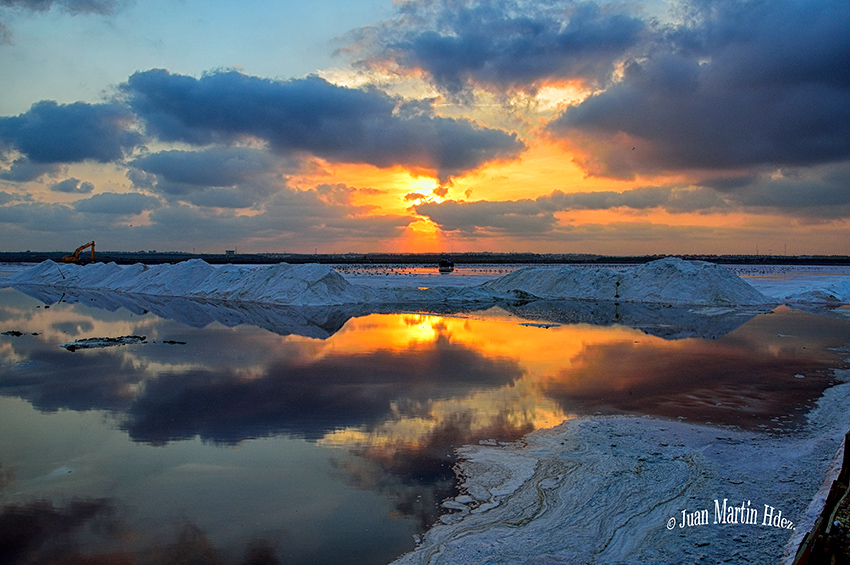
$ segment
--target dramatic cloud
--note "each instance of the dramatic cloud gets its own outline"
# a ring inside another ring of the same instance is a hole
[[[266,141],[274,151],[283,154],[309,153],[336,162],[368,163],[380,167],[399,165],[435,170],[444,178],[474,169],[489,161],[515,157],[524,147],[516,136],[497,129],[484,128],[468,120],[444,118],[422,111],[422,105],[405,106],[398,100],[376,90],[362,90],[337,86],[317,77],[285,81],[277,81],[228,72],[210,74],[197,79],[160,70],[135,73],[123,87],[130,105],[146,125],[148,133],[162,140],[200,145],[231,143],[246,137]]]
[[[723,193],[724,197],[750,211],[760,208],[765,209],[769,212],[777,212],[812,218],[850,218],[850,163],[839,166],[823,167],[809,169],[785,171],[780,175],[757,177],[742,185],[728,186],[719,186],[718,191]]]
[[[611,6],[602,7],[592,2],[569,3],[548,1],[530,3],[514,0],[483,2],[476,0],[441,0],[402,2],[396,18],[362,30],[359,35],[360,46],[366,48],[373,64],[381,65],[388,59],[403,69],[425,71],[437,86],[451,94],[458,94],[473,84],[498,91],[534,90],[545,81],[580,80],[595,84],[606,82],[625,53],[639,41],[644,22],[632,16],[618,12]]]
[[[73,206],[78,212],[124,216],[131,216],[140,214],[145,211],[156,209],[160,206],[160,202],[156,198],[137,193],[101,193],[84,200],[76,201]]]
[[[605,210],[620,209],[637,211],[657,209],[672,213],[725,213],[743,211],[755,214],[777,214],[814,219],[850,218],[850,165],[839,167],[822,167],[811,170],[789,171],[782,175],[773,174],[707,182],[705,186],[679,187],[648,187],[618,192],[607,191],[566,193],[559,191],[533,199],[510,201],[465,201],[426,202],[413,206],[417,213],[428,217],[445,230],[471,233],[481,231],[525,235],[553,231],[559,226],[556,213],[581,210]]]
[[[26,247],[34,248],[36,243],[49,249],[65,247],[68,238],[90,239],[95,229],[99,241],[110,241],[115,248],[136,249],[142,241],[145,249],[190,249],[203,245],[207,249],[232,248],[235,241],[242,248],[249,245],[256,249],[292,250],[294,241],[302,250],[321,245],[326,252],[347,252],[362,248],[371,249],[385,241],[400,237],[415,218],[408,215],[379,215],[370,207],[353,206],[349,199],[357,190],[341,185],[327,185],[304,191],[278,186],[269,196],[250,186],[233,188],[204,188],[178,197],[165,195],[165,203],[155,197],[137,193],[103,193],[69,204],[53,204],[23,201],[18,195],[7,193],[0,201],[0,239],[8,241],[26,241]],[[144,222],[132,226],[127,224],[127,218],[150,210]],[[237,208],[252,208],[251,214],[238,213]]]
[[[78,179],[72,177],[53,184],[49,186],[49,190],[56,192],[69,193],[86,194],[90,193],[94,190],[94,186],[91,182],[83,181],[82,182]]]
[[[353,249],[347,246],[365,242],[371,247],[384,240],[399,237],[414,218],[406,215],[368,215],[371,209],[353,206],[345,201],[352,189],[334,186],[329,194],[325,188],[300,191],[283,186],[265,198],[257,214],[238,214],[234,208],[253,206],[254,194],[240,188],[228,189],[210,188],[190,193],[176,199],[194,206],[176,203],[153,210],[150,215],[151,226],[136,234],[134,238],[160,242],[156,245],[191,247],[196,242],[203,242],[207,245],[232,247],[232,242],[248,241],[274,249],[289,249],[294,241],[302,246],[331,245],[335,251],[344,252]]]
[[[490,202],[486,201],[466,202],[448,201],[440,203],[424,203],[414,207],[417,213],[428,217],[442,229],[450,231],[474,232],[480,228],[509,233],[534,233],[551,231],[557,225],[557,220],[552,212],[543,209],[537,201],[525,199],[518,201]]]
[[[723,195],[709,188],[690,188],[655,187],[636,189],[619,193],[610,191],[567,193],[556,191],[549,195],[536,198],[513,201],[480,201],[466,202],[450,200],[440,203],[424,203],[415,206],[416,213],[427,216],[444,230],[470,232],[485,230],[516,234],[529,234],[552,231],[559,223],[554,213],[572,210],[608,210],[618,208],[641,210],[660,208],[672,212],[699,212],[729,209],[729,203]]]
[[[107,162],[121,159],[126,151],[140,143],[142,137],[128,128],[134,118],[126,106],[118,104],[90,104],[79,102],[63,106],[52,101],[42,101],[33,105],[29,111],[16,117],[0,117],[0,155],[14,150],[19,152],[33,162],[39,164],[73,163],[88,160]]]
[[[146,211],[158,209],[161,205],[157,198],[136,193],[101,193],[84,200],[79,200],[70,205],[35,202],[15,203],[0,207],[0,233],[7,237],[21,237],[11,235],[10,229],[22,229],[32,232],[28,237],[37,238],[37,234],[78,234],[73,236],[88,238],[93,230],[97,230],[106,238],[114,238],[114,233],[108,230],[128,229],[121,224],[127,217],[134,216]],[[54,244],[67,245],[66,241],[57,238]],[[167,236],[161,239],[168,242]]]
[[[239,147],[215,148],[200,151],[165,151],[144,156],[131,161],[131,165],[147,173],[155,174],[157,178],[172,183],[208,187],[225,187],[234,186],[263,174],[271,172],[276,168],[276,160],[265,151]]]
[[[180,200],[202,206],[230,208],[246,208],[256,206],[267,200],[274,192],[283,187],[283,181],[275,173],[286,168],[287,163],[262,150],[239,147],[215,148],[198,151],[165,151],[138,158],[131,162],[132,169],[128,172],[128,176],[138,188],[153,190],[172,200]]]
[[[51,164],[34,163],[25,158],[20,158],[13,161],[8,169],[0,171],[0,180],[4,180],[16,182],[26,182],[36,180],[45,175],[53,175],[59,173],[61,165]]]
[[[782,166],[809,165],[850,159],[850,34],[850,2],[835,0],[814,3],[797,0],[783,0],[776,2],[726,0],[719,2],[693,3],[684,23],[656,37],[651,56],[629,62],[620,81],[565,112],[548,129],[580,153],[579,162],[594,174],[629,176],[636,172],[693,169],[733,169],[764,165]]]
[[[44,232],[70,232],[78,230],[89,230],[93,227],[82,215],[77,213],[70,207],[58,204],[48,204],[33,202],[28,202],[7,206],[0,207],[0,224],[5,224],[37,233]]]

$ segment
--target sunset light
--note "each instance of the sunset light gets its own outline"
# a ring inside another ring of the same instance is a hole
[[[450,240],[456,251],[524,251],[550,253],[746,253],[791,241],[795,253],[847,254],[846,111],[841,86],[820,92],[811,85],[834,83],[832,54],[845,52],[841,45],[816,47],[825,39],[838,43],[847,6],[831,1],[821,11],[789,0],[774,11],[752,2],[746,11],[662,2],[583,7],[540,2],[514,9],[510,0],[485,7],[476,3],[384,2],[368,9],[318,7],[321,18],[298,8],[303,28],[289,20],[286,8],[269,5],[263,18],[220,12],[196,27],[182,26],[179,36],[191,44],[238,33],[231,23],[247,16],[266,49],[235,41],[189,52],[172,36],[150,51],[132,49],[133,37],[156,37],[169,12],[99,0],[82,10],[58,0],[48,3],[13,2],[0,10],[0,66],[13,88],[0,103],[0,228],[4,249],[64,249],[67,240],[98,238],[109,249],[145,247],[209,252],[234,247],[250,252],[438,251]],[[783,10],[808,23],[779,43],[769,22],[781,21]],[[53,65],[34,75],[21,61],[50,59],[51,49],[77,65]],[[729,21],[753,31],[744,37],[719,32]],[[776,67],[792,57],[806,73]],[[83,23],[103,34],[74,33]],[[729,37],[715,45],[696,38]],[[685,36],[701,50],[683,49]],[[194,4],[174,9],[191,14]],[[750,55],[732,56],[732,46]],[[50,19],[43,12],[56,3]]]

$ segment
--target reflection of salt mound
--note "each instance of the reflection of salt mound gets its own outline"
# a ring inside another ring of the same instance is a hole
[[[555,268],[525,268],[481,285],[496,293],[512,296],[531,295],[535,297],[550,299],[571,299],[604,301],[637,302],[724,306],[768,304],[774,302],[735,274],[715,264],[699,261],[690,262],[674,258],[666,258],[620,272],[609,269],[566,266]]]

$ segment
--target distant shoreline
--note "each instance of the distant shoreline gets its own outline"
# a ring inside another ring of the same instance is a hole
[[[707,261],[712,263],[736,265],[850,265],[850,256],[844,255],[611,255],[601,255],[566,253],[241,253],[230,255],[222,253],[198,253],[139,251],[106,251],[95,254],[95,262],[126,264],[140,263],[151,265],[201,259],[210,264],[227,264],[318,263],[331,265],[364,264],[386,265],[391,264],[422,265],[437,264],[440,259],[449,259],[459,266],[466,264],[570,264],[599,265],[615,263],[622,264],[635,264],[646,263],[667,257],[675,257],[692,261]],[[39,263],[48,259],[60,263],[67,252],[55,251],[13,251],[0,253],[0,263]]]
[[[96,252],[95,262],[126,264],[141,263],[151,265],[201,259],[213,265],[223,264],[318,263],[333,265],[376,264],[436,265],[440,259],[451,259],[456,265],[489,263],[494,264],[582,264],[586,265],[619,263],[624,264],[636,264],[645,263],[666,257],[675,257],[692,261],[708,261],[712,263],[738,265],[850,265],[850,256],[844,255],[666,255],[600,255],[565,253],[363,253],[244,253],[229,255],[224,254],[141,251],[137,252],[121,251]],[[0,252],[0,263],[39,263],[48,259],[61,263],[67,252],[18,251],[14,252]]]
[[[795,256],[773,255],[698,255],[684,254],[629,256],[616,256],[585,254],[486,253],[394,253],[300,254],[292,253],[222,254],[167,252],[122,252],[108,251],[96,253],[95,262],[114,262],[118,264],[150,264],[173,263],[194,259],[201,259],[210,264],[272,264],[284,262],[295,264],[311,263],[330,264],[385,264],[436,265],[440,259],[450,259],[458,266],[468,264],[640,264],[667,257],[676,257],[687,260],[700,260],[720,264],[765,265],[850,265],[850,255],[809,255]],[[67,252],[27,252],[0,252],[0,262],[11,263],[38,263],[49,259],[60,263]]]

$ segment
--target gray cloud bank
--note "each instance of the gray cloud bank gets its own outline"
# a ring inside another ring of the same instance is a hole
[[[124,99],[101,104],[78,103],[63,105],[50,101],[38,102],[20,116],[0,118],[0,157],[18,152],[29,162],[40,164],[119,161],[147,140],[138,130],[143,128],[151,141],[180,142],[201,148],[214,144],[226,147],[240,142],[257,141],[267,144],[274,153],[284,156],[313,155],[336,162],[367,163],[379,167],[402,166],[436,171],[443,181],[494,160],[515,158],[525,147],[515,134],[479,125],[470,120],[439,117],[425,104],[406,104],[375,89],[357,89],[337,86],[317,77],[280,81],[249,76],[236,72],[209,73],[198,79],[161,70],[152,70],[133,74],[122,88]],[[141,162],[149,167],[166,166],[164,162],[176,156],[142,157]],[[2,174],[15,176],[10,168]]]
[[[816,169],[805,174],[795,174],[776,179],[768,176],[740,179],[735,183],[719,180],[712,185],[684,187],[647,187],[619,192],[606,191],[565,193],[560,190],[539,198],[510,201],[461,201],[449,200],[441,203],[427,202],[413,206],[417,213],[428,217],[444,230],[457,231],[468,234],[490,232],[522,236],[553,232],[559,229],[558,212],[619,209],[635,211],[663,210],[669,213],[726,213],[745,211],[756,214],[785,214],[816,221],[850,217],[850,165],[837,168],[832,167]]]
[[[689,23],[668,29],[656,41],[656,51],[647,59],[627,61],[622,80],[568,110],[550,125],[551,134],[571,141],[577,148],[601,147],[603,152],[587,157],[585,166],[597,173],[627,176],[635,172],[693,169],[738,169],[756,166],[803,166],[850,159],[850,33],[850,3],[838,0],[807,2],[797,0],[765,1],[692,2]]]
[[[152,70],[132,75],[124,88],[130,106],[146,125],[147,131],[158,139],[200,146],[216,143],[232,143],[248,138],[264,141],[278,154],[311,154],[336,162],[366,163],[381,167],[397,165],[435,170],[443,179],[474,169],[491,160],[514,158],[524,147],[514,134],[480,126],[469,120],[438,117],[420,104],[407,105],[375,89],[356,89],[337,86],[317,77],[280,81],[248,76],[235,72],[213,73],[197,79],[160,70]]]
[[[627,177],[637,174],[687,170],[743,169],[755,166],[806,166],[850,159],[850,4],[844,0],[807,1],[803,0],[696,0],[678,3],[665,22],[637,12],[634,3],[606,4],[592,2],[439,0],[401,2],[397,17],[361,31],[355,39],[360,64],[382,66],[388,62],[405,71],[422,72],[444,92],[461,100],[478,88],[501,94],[513,91],[533,92],[542,85],[578,81],[595,90],[593,95],[551,121],[546,131],[580,153],[579,163],[592,174]]]
[[[361,31],[357,39],[369,48],[369,56],[376,61],[391,60],[403,68],[414,68],[424,70],[441,89],[456,96],[475,84],[499,91],[512,90],[534,90],[540,82],[556,77],[566,79],[577,78],[601,85],[608,80],[618,60],[639,42],[645,24],[641,19],[592,2],[573,2],[501,0],[490,2],[471,0],[407,1],[400,4],[398,17]]]

